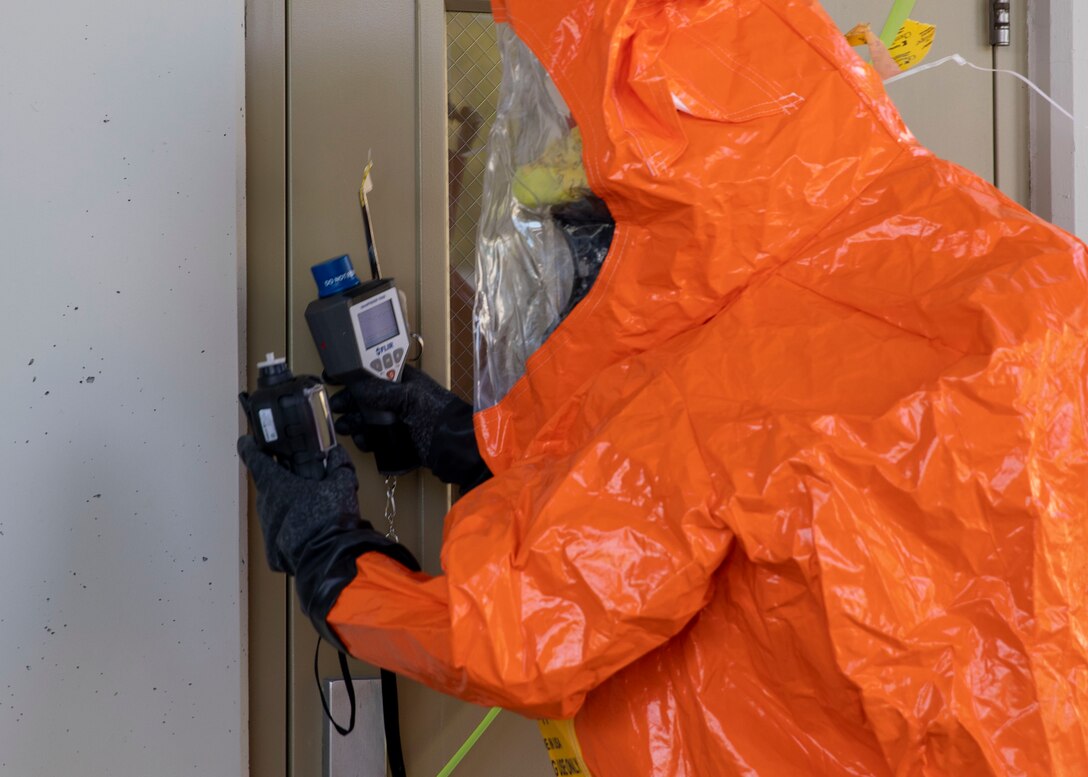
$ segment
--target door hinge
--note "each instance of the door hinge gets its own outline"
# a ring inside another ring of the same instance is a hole
[[[1011,0],[991,0],[989,17],[990,25],[990,46],[1011,46]]]

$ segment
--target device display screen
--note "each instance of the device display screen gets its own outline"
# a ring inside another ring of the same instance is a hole
[[[387,301],[362,311],[358,314],[358,319],[365,346],[369,349],[396,336],[399,332],[392,302]]]

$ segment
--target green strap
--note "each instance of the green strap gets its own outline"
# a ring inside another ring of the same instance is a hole
[[[908,19],[915,6],[916,0],[895,0],[880,37],[885,46],[890,48],[894,42],[896,37]]]
[[[475,745],[501,711],[501,707],[493,707],[464,743],[436,776],[439,777],[449,777],[468,753]]]

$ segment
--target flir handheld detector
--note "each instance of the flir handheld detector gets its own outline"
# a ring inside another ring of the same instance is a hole
[[[357,276],[349,256],[344,255],[313,266],[311,270],[318,289],[318,298],[308,305],[305,316],[329,383],[349,385],[367,375],[390,381],[400,381],[412,341],[422,350],[422,340],[409,332],[405,312],[405,298],[397,289],[392,278],[382,278],[366,197],[371,187],[371,165],[367,165],[359,195],[372,279],[362,283]],[[378,470],[387,477],[402,474],[420,466],[414,448],[403,443],[411,434],[394,413],[373,408],[360,408],[365,428],[361,436],[374,450]]]
[[[362,372],[387,380],[399,381],[408,356],[411,340],[406,323],[401,296],[391,278],[377,278],[362,284],[356,275],[349,256],[345,255],[314,266],[312,271],[320,296],[307,307],[305,316],[326,373],[333,382],[345,383]]]

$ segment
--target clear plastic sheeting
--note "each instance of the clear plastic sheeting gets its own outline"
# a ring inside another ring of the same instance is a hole
[[[569,308],[577,272],[567,236],[552,207],[572,204],[586,192],[579,131],[573,125],[569,111],[541,63],[506,25],[498,25],[498,39],[504,67],[498,112],[488,143],[488,160],[478,243],[478,285],[475,307],[476,384],[475,405],[478,410],[496,405],[524,373],[527,359],[540,346]]]

